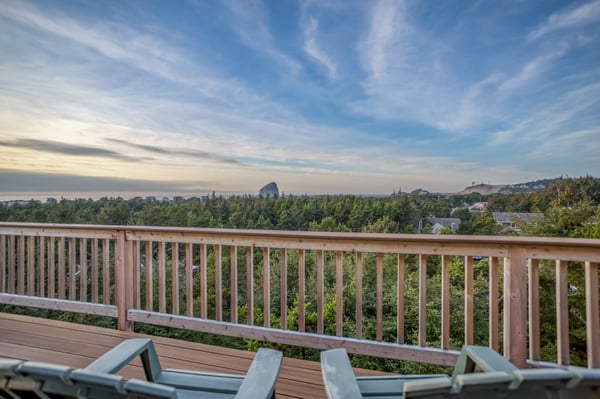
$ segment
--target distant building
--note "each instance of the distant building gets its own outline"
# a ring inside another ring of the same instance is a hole
[[[488,204],[488,202],[477,202],[470,206],[469,209],[471,211],[483,211],[487,208]]]
[[[414,190],[409,194],[413,195],[417,195],[419,196],[423,195],[427,195],[431,193],[430,192],[421,188],[419,188]]]
[[[519,234],[521,231],[517,224],[520,221],[527,223],[531,222],[541,215],[538,213],[528,213],[506,212],[494,212],[492,213],[494,220],[506,230],[513,231]]]
[[[9,200],[7,201],[3,201],[2,204],[7,206],[20,205],[25,205],[29,203],[30,202],[35,202],[39,203],[41,201],[37,200],[30,200],[32,201],[24,200]]]
[[[461,220],[460,218],[441,218],[429,217],[431,218],[426,218],[425,223],[431,224],[431,234],[440,234],[443,228],[449,228],[454,235],[458,232],[460,226]],[[419,221],[418,234],[422,233],[423,227],[423,221],[421,220]]]

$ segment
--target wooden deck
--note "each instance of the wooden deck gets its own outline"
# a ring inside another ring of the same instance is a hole
[[[144,335],[97,327],[4,313],[0,313],[0,357],[51,362],[77,368],[84,367],[124,339],[144,336]],[[161,337],[152,337],[162,364],[165,368],[175,368],[239,374],[245,373],[254,355],[249,352]],[[276,390],[278,398],[326,398],[321,377],[320,364],[312,361],[284,358]],[[137,360],[121,372],[127,378],[144,378],[141,366]],[[376,373],[368,370],[359,370],[357,374],[365,375]]]

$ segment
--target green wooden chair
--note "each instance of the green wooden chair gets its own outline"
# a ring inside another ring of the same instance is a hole
[[[106,399],[112,398],[157,399],[196,398],[201,399],[244,398],[274,398],[276,381],[278,377],[282,358],[281,352],[262,348],[257,352],[246,375],[222,374],[170,369],[162,370],[155,349],[150,339],[129,339],[121,343],[83,369],[74,370],[69,367],[37,362],[6,359],[0,359],[0,396],[10,399],[27,398],[73,398]],[[126,380],[121,376],[115,374],[137,356],[141,358],[147,381],[135,379]]]
[[[28,399],[32,398],[47,399],[77,399],[81,398],[92,399],[127,399],[131,398],[140,399],[175,399],[180,397],[176,389],[158,384],[137,380],[126,381],[122,376],[91,371],[83,369],[74,370],[68,367],[53,364],[29,361],[14,361],[16,365],[13,369],[12,375],[8,376],[5,380],[0,380],[0,397],[10,399]],[[0,369],[3,369],[4,358],[0,363]],[[195,397],[201,398],[205,397],[200,394]]]
[[[69,367],[60,365],[30,361],[24,361],[16,368],[17,376],[10,379],[6,387],[14,394],[22,395],[20,397],[28,397],[27,392],[34,392],[39,398],[50,397],[76,397],[81,396],[81,389],[73,384],[69,378],[73,370]]]
[[[571,398],[600,399],[600,370],[575,368],[561,369],[533,369],[521,370],[490,348],[477,346],[464,346],[456,362],[452,376],[436,375],[361,377],[355,376],[345,349],[337,349],[321,352],[322,374],[329,399],[376,397],[380,399],[389,398],[420,398],[424,399],[445,398],[465,399],[469,398],[538,399]]]
[[[600,369],[592,369],[577,367],[568,367],[568,371],[572,373],[574,377],[567,385],[567,390],[561,394],[561,399],[567,399],[571,397],[579,399],[596,399],[600,398]],[[566,396],[565,392],[570,395],[572,394],[572,396]]]
[[[113,374],[122,368],[133,359],[140,356],[147,380],[159,384],[176,388],[180,397],[188,392],[203,392],[203,398],[270,398],[274,397],[276,381],[278,377],[282,359],[282,353],[278,351],[264,348],[259,349],[254,358],[246,375],[222,374],[173,369],[163,370],[161,366],[151,339],[128,339],[118,345],[89,365],[85,370]]]

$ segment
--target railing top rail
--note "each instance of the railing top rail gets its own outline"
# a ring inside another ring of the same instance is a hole
[[[0,230],[4,228],[13,229],[25,229],[45,231],[52,230],[87,230],[113,232],[119,230],[128,229],[128,226],[108,225],[80,224],[43,223],[13,222],[0,222]]]
[[[49,237],[80,238],[115,239],[118,231],[124,229],[113,226],[86,225],[76,224],[50,224],[26,223],[0,222],[0,234],[16,235],[23,236]]]
[[[284,230],[260,230],[213,228],[175,227],[152,226],[116,225],[71,224],[0,222],[0,228],[18,228],[37,229],[41,231],[54,230],[83,230],[108,231],[125,230],[131,232],[175,233],[182,235],[188,234],[229,237],[292,239],[296,240],[304,238],[312,240],[330,241],[367,242],[404,242],[408,243],[431,242],[446,244],[456,244],[479,245],[492,244],[508,246],[559,246],[596,248],[600,247],[600,239],[584,238],[504,236],[468,235],[446,235],[383,233],[294,231]]]

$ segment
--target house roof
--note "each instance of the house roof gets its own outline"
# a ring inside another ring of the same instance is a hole
[[[518,219],[528,223],[541,215],[538,213],[530,213],[508,212],[493,212],[493,216],[495,220],[499,223],[504,224],[510,224],[514,222]]]

